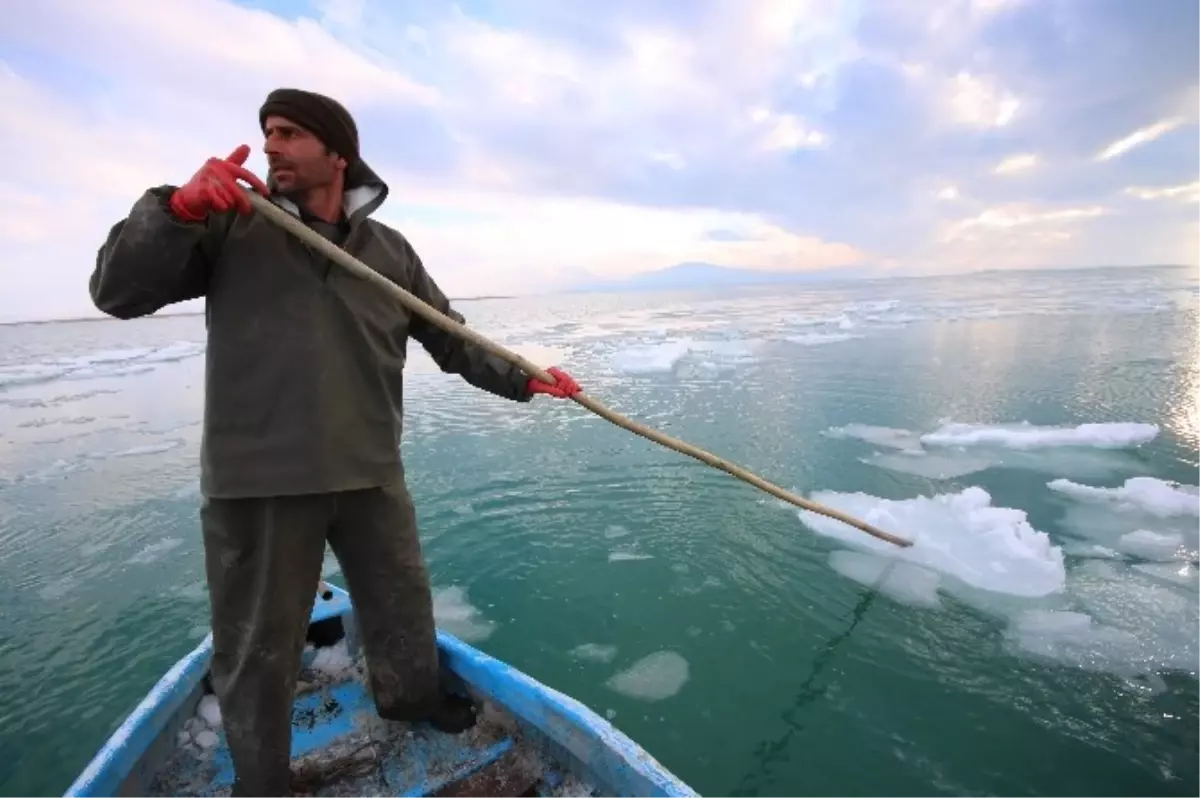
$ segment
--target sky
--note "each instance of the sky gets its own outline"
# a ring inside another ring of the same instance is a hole
[[[1192,0],[495,0],[403,4],[379,0],[107,0],[42,0],[6,17],[0,32],[0,143],[8,161],[0,182],[0,320],[95,316],[86,286],[103,238],[147,187],[185,182],[207,158],[250,144],[249,169],[266,175],[256,111],[271,88],[289,86],[330,93],[357,118],[364,158],[389,184],[390,196],[375,217],[406,235],[435,279],[449,295],[536,294],[689,262],[780,271],[855,269],[903,276],[993,269],[1197,263],[1200,93],[1197,3]]]

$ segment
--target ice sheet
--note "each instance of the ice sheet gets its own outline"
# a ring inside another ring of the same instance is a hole
[[[863,493],[816,492],[811,499],[845,512],[913,541],[911,547],[901,548],[871,536],[836,520],[804,510],[796,511],[803,522],[818,533],[885,557],[901,560],[935,571],[973,588],[1011,595],[1035,597],[1062,591],[1065,575],[1062,550],[1029,524],[1024,510],[992,506],[990,495],[980,487],[969,487],[960,492],[892,501]]]
[[[616,674],[605,683],[608,688],[628,697],[651,702],[663,700],[679,693],[689,677],[689,664],[685,658],[673,651],[659,651],[642,658],[626,669]]]
[[[923,607],[938,607],[941,603],[938,593],[940,578],[937,572],[912,564],[867,553],[840,550],[830,553],[829,563],[834,571],[856,582],[871,587],[901,603]]]
[[[1138,445],[1154,439],[1159,433],[1159,425],[1127,422],[1111,423],[1087,423],[1074,426],[1041,426],[1024,422],[1016,424],[986,425],[982,424],[952,423],[943,424],[939,429],[920,437],[927,446],[996,446],[1024,450],[1057,447],[1090,447],[1106,449],[1119,449]]]

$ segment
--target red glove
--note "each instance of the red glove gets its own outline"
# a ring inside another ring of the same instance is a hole
[[[542,393],[558,398],[570,398],[582,390],[576,381],[568,374],[553,366],[545,370],[556,379],[553,385],[546,383],[535,377],[530,379],[528,383],[528,390],[533,394]]]
[[[210,158],[196,173],[189,182],[175,191],[170,198],[169,207],[176,216],[185,221],[200,221],[212,210],[224,212],[234,208],[241,213],[249,213],[252,208],[249,199],[237,182],[239,178],[244,180],[263,196],[268,196],[269,190],[257,176],[242,167],[250,151],[249,145],[241,145],[225,160]]]

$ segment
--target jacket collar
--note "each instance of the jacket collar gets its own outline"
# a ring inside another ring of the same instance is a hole
[[[351,227],[356,227],[379,208],[387,198],[389,191],[388,185],[360,158],[347,172],[347,186],[343,198],[343,212]],[[291,199],[278,195],[271,195],[271,201],[297,218],[301,217],[299,206]]]

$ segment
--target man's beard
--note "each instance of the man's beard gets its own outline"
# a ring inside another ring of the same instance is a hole
[[[295,200],[302,197],[308,193],[308,188],[300,183],[299,181],[293,180],[287,188],[282,188],[273,172],[269,172],[266,182],[268,188],[273,195]],[[291,174],[295,175],[295,171]]]

